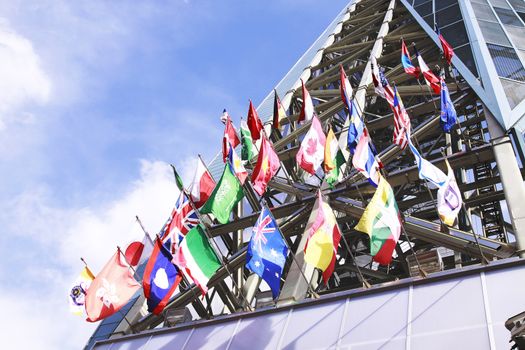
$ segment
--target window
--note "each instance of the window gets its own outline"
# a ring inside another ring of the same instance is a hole
[[[515,51],[511,48],[493,44],[487,44],[490,53],[494,62],[497,71],[499,76],[505,78],[525,82],[525,71],[524,67]]]
[[[492,43],[507,46],[511,46],[510,42],[504,32],[499,23],[495,23],[478,20],[479,25],[483,34],[484,39],[488,43]]]
[[[503,24],[508,25],[523,27],[523,24],[513,11],[509,9],[503,9],[498,7],[494,7],[495,11]]]
[[[444,27],[457,21],[462,20],[462,17],[460,9],[458,5],[454,5],[443,10],[436,12],[436,20],[440,28]]]

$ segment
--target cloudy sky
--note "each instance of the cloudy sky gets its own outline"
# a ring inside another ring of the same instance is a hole
[[[158,231],[170,212],[175,199],[175,189],[168,163],[176,163],[187,181],[191,178],[196,155],[200,153],[209,161],[220,148],[223,127],[218,118],[226,107],[236,123],[246,114],[249,98],[258,104],[346,4],[344,0],[324,2],[321,9],[314,0],[253,1],[229,0],[97,1],[36,0],[30,2],[3,0],[0,6],[0,307],[5,312],[0,327],[8,345],[24,348],[52,349],[81,348],[96,326],[68,313],[67,291],[82,267],[79,257],[83,256],[96,274],[116,248],[142,236],[133,216],[138,214],[151,232]]]

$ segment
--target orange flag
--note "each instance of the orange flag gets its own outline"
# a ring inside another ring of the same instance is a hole
[[[277,155],[269,141],[263,136],[261,145],[261,149],[259,153],[256,165],[252,174],[252,181],[254,190],[260,195],[262,196],[266,189],[267,185],[270,180],[277,172],[280,166],[280,161]]]
[[[87,321],[94,322],[103,319],[112,315],[121,309],[130,299],[141,286],[134,278],[127,265],[121,262],[121,252],[118,250],[92,282],[87,292],[85,302],[86,312],[88,316]]]

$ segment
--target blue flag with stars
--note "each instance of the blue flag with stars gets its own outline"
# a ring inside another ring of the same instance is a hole
[[[274,300],[279,295],[280,287],[280,281],[287,255],[288,249],[280,232],[276,222],[268,208],[264,207],[253,229],[251,238],[247,250],[247,260],[246,267],[259,276],[270,286]]]
[[[452,101],[449,94],[448,88],[442,77],[441,77],[441,106],[440,123],[444,132],[449,133],[457,121],[457,114]]]

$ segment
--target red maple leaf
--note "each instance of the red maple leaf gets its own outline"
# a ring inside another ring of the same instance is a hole
[[[314,138],[310,138],[307,143],[306,153],[311,156],[315,154],[317,149],[317,140]]]

